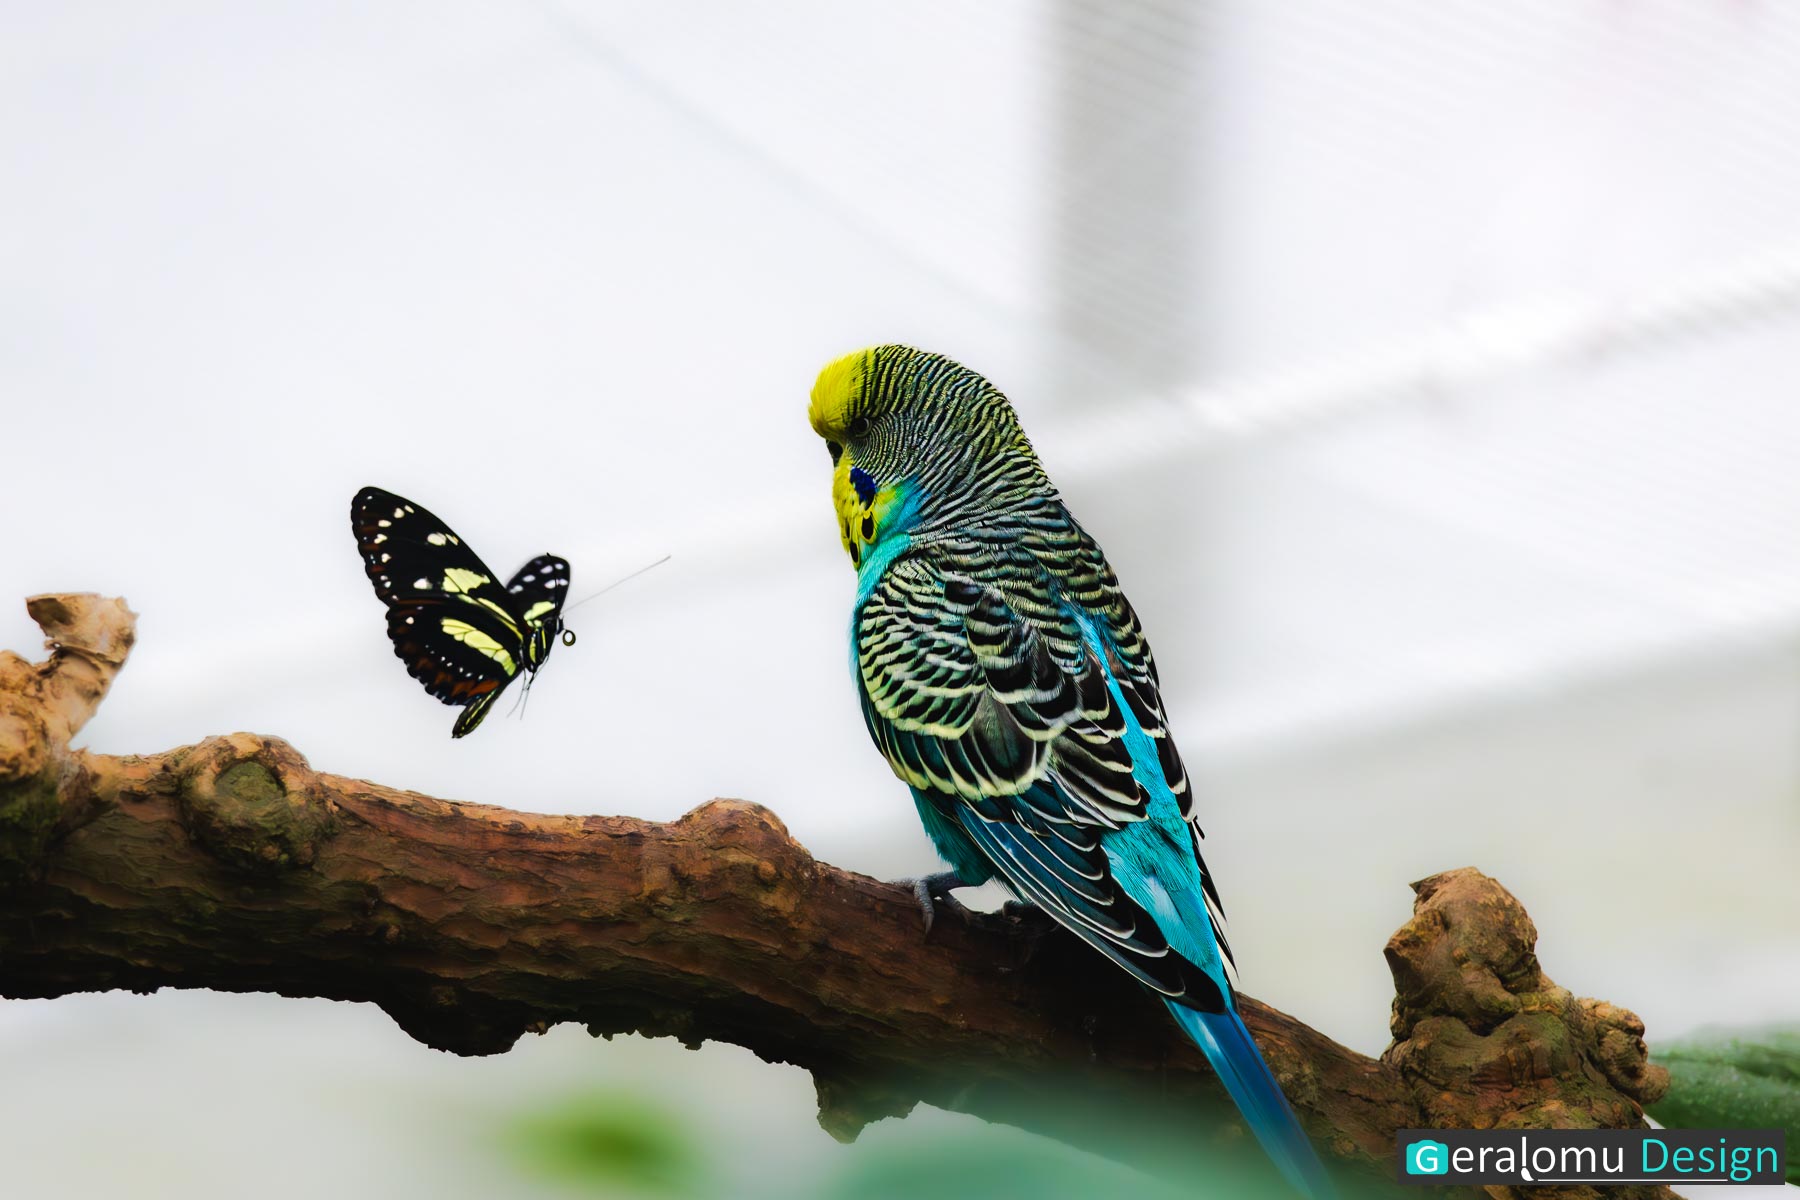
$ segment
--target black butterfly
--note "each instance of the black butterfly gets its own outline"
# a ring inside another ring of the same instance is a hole
[[[502,587],[493,573],[443,522],[421,506],[377,487],[365,487],[353,498],[351,523],[369,577],[388,610],[388,634],[410,674],[444,704],[464,706],[451,735],[460,739],[478,726],[500,694],[523,671],[528,678],[543,666],[557,637],[572,646],[575,634],[564,629],[561,614],[570,581],[569,563],[548,554],[531,559]]]

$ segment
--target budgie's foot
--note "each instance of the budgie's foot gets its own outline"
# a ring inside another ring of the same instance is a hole
[[[1013,899],[1005,902],[999,911],[1003,917],[1020,923],[1031,924],[1037,923],[1054,924],[1054,920],[1037,905],[1025,900]]]
[[[956,871],[945,871],[913,879],[896,881],[911,886],[922,913],[925,933],[929,934],[933,926],[939,904],[947,910],[958,913],[966,913],[966,908],[950,894],[953,890],[964,887],[975,886],[962,879]]]

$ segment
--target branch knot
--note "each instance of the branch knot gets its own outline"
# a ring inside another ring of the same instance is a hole
[[[1469,867],[1418,882],[1414,917],[1390,939],[1385,952],[1397,986],[1391,1025],[1394,1041],[1381,1058],[1410,1081],[1428,1122],[1439,1127],[1485,1128],[1636,1127],[1643,1121],[1641,1105],[1660,1097],[1667,1088],[1667,1072],[1648,1063],[1641,1020],[1611,1003],[1579,999],[1546,978],[1535,955],[1536,929],[1521,904],[1495,881]]]
[[[291,745],[278,738],[239,733],[209,739],[185,752],[174,767],[179,779],[178,802],[181,818],[191,837],[221,863],[244,872],[268,876],[312,864],[321,845],[338,831],[337,815],[316,784],[310,765]]]

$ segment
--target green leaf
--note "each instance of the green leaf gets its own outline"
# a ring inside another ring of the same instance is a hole
[[[1787,1135],[1786,1178],[1800,1185],[1800,1027],[1746,1030],[1705,1029],[1686,1039],[1655,1048],[1651,1059],[1671,1071],[1669,1095],[1646,1111],[1663,1125],[1674,1128],[1784,1128]]]
[[[555,1105],[513,1120],[505,1132],[505,1142],[515,1161],[529,1173],[558,1180],[584,1191],[613,1195],[623,1191],[643,1196],[678,1197],[697,1195],[705,1173],[702,1155],[683,1132],[679,1120],[652,1107],[639,1095],[590,1092],[560,1101]]]
[[[819,1200],[1090,1200],[1125,1196],[1135,1200],[1271,1200],[1291,1195],[1286,1188],[1240,1177],[1225,1166],[1214,1175],[1174,1183],[1145,1175],[1125,1165],[1079,1151],[1056,1142],[1002,1126],[992,1126],[976,1133],[895,1139],[894,1144],[858,1146],[859,1154],[818,1193]]]

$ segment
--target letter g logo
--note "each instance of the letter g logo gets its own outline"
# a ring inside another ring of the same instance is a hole
[[[1419,1140],[1408,1145],[1405,1150],[1405,1164],[1407,1173],[1413,1175],[1437,1175],[1446,1173],[1448,1168],[1448,1153],[1446,1144],[1433,1140]]]

